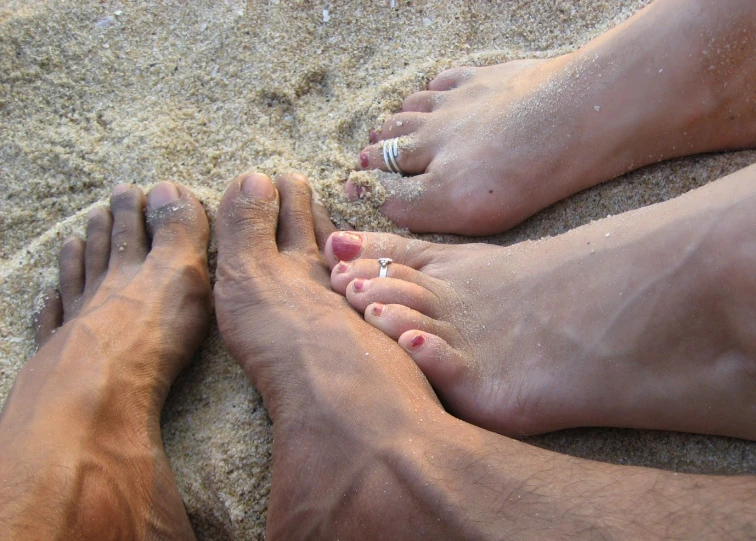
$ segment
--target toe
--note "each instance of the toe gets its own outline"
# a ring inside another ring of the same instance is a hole
[[[407,330],[398,339],[399,345],[408,353],[428,379],[432,386],[443,395],[450,393],[454,387],[461,379],[467,366],[465,358],[456,350],[449,345],[447,341],[434,333],[430,333],[423,330]]]
[[[331,286],[333,290],[342,295],[346,295],[347,287],[354,279],[371,279],[378,278],[381,266],[376,259],[358,259],[353,261],[342,261],[333,267],[331,275]],[[386,277],[413,283],[434,292],[440,289],[442,283],[438,280],[429,276],[410,267],[393,261],[387,268]]]
[[[142,191],[138,187],[127,184],[120,184],[114,188],[111,198],[111,208],[113,215],[113,225],[111,239],[110,265],[115,268],[124,265],[139,264],[143,262],[149,250],[149,246],[144,217],[146,199]]]
[[[421,113],[402,113],[393,115],[384,122],[380,129],[371,140],[372,144],[388,139],[408,135],[417,131],[428,121],[429,115]]]
[[[364,312],[365,321],[396,341],[407,331],[418,330],[438,336],[449,336],[453,334],[453,330],[445,323],[431,318],[400,304],[389,304],[375,303],[368,306]]]
[[[428,84],[428,90],[435,91],[446,91],[455,88],[475,75],[475,68],[468,67],[466,68],[453,68],[445,71],[440,74]]]
[[[86,282],[85,289],[88,293],[97,288],[108,268],[111,246],[111,239],[113,219],[109,210],[102,207],[97,207],[89,211],[87,227],[87,238],[85,256],[85,270]]]
[[[440,105],[443,93],[438,91],[429,91],[417,92],[407,97],[402,104],[402,112],[411,112],[428,113],[433,111]]]
[[[364,313],[368,306],[374,303],[403,305],[424,315],[433,318],[437,317],[440,311],[438,298],[426,288],[413,283],[391,278],[366,279],[358,278],[350,283],[346,290],[346,297],[351,306],[359,312]]]
[[[84,291],[85,281],[85,242],[77,237],[70,237],[63,244],[59,257],[59,289],[62,300],[65,320],[69,320],[77,314],[80,307],[80,300]]]
[[[317,252],[317,245],[315,236],[314,221],[312,210],[312,191],[304,176],[297,174],[289,174],[278,177],[276,186],[280,195],[280,215],[277,236],[279,251],[290,251],[310,253]]]
[[[430,163],[433,157],[432,149],[429,145],[425,145],[413,137],[407,136],[403,136],[398,139],[398,154],[396,161],[399,168],[404,175],[409,174],[416,174],[424,172]],[[389,171],[389,167],[384,156],[384,149],[383,142],[366,147],[362,150],[359,157],[360,165],[363,169],[377,169],[385,171]]]
[[[351,261],[358,258],[375,259],[386,257],[390,258],[396,263],[419,269],[428,263],[434,255],[435,245],[428,242],[407,238],[392,234],[381,233],[349,232],[340,231],[331,235],[326,243],[325,254],[329,264],[332,269],[341,261]]]
[[[237,178],[230,183],[220,203],[217,221],[219,272],[219,278],[224,278],[224,273],[239,271],[238,264],[256,265],[278,255],[276,236],[279,208],[277,191],[270,178],[264,174],[252,173]]]
[[[147,211],[147,220],[152,241],[152,247],[151,254],[160,254],[164,252],[178,253],[180,250],[182,254],[190,252],[199,257],[202,264],[206,265],[209,226],[205,212],[201,204],[191,192],[183,186],[169,182],[162,182],[149,191]]]
[[[327,210],[318,197],[317,192],[313,192],[312,205],[311,203],[314,224],[315,234],[318,248],[321,252],[325,249],[326,243],[330,235],[337,230]]]
[[[53,289],[48,289],[42,296],[41,302],[42,306],[39,311],[34,315],[35,331],[35,340],[38,349],[42,347],[52,336],[57,329],[62,323],[63,317],[63,306],[61,298],[57,290]]]

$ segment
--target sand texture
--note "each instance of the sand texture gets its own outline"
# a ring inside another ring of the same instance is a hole
[[[33,354],[31,307],[38,291],[55,282],[56,251],[65,235],[82,232],[86,213],[94,205],[105,203],[115,183],[135,183],[146,189],[162,180],[178,181],[196,191],[212,218],[226,183],[240,172],[256,169],[273,175],[295,169],[307,175],[336,220],[362,228],[392,229],[390,224],[367,205],[347,205],[341,191],[372,126],[445,67],[529,57],[547,57],[570,51],[630,16],[647,0],[504,1],[500,2],[373,0],[339,2],[267,0],[181,0],[148,2],[0,0],[0,343],[0,400],[4,399],[21,364]],[[215,330],[171,393],[163,418],[166,448],[192,521],[200,539],[261,539],[270,480],[271,429],[259,397],[225,350]],[[558,233],[593,220],[675,196],[756,161],[754,151],[687,158],[649,167],[576,196],[553,207],[506,234],[489,239],[499,245]],[[756,473],[756,454],[752,443],[724,438],[617,430],[577,430],[530,439],[535,444],[584,457],[695,472]],[[426,236],[432,240],[460,241],[450,236]]]

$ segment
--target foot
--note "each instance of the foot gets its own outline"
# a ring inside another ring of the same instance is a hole
[[[153,189],[147,199],[137,187],[119,184],[112,193],[111,210],[96,207],[89,215],[86,242],[78,238],[67,239],[60,254],[60,291],[49,291],[37,319],[39,352],[23,366],[0,416],[0,532],[37,538],[100,539],[192,539],[193,533],[163,449],[160,431],[160,412],[172,382],[193,355],[208,328],[211,304],[207,259],[208,223],[201,205],[184,187],[164,182]],[[44,520],[39,521],[39,509],[44,509]]]
[[[451,412],[475,424],[505,434],[524,435],[580,426],[617,426],[710,433],[756,439],[756,314],[755,243],[756,167],[751,167],[677,199],[581,227],[561,236],[505,248],[483,244],[437,245],[386,234],[344,232],[331,235],[325,251],[332,269],[331,283],[370,324],[392,338],[413,358]],[[378,257],[393,258],[386,278],[379,278]]]
[[[223,196],[218,215],[218,263],[215,296],[219,329],[226,345],[262,395],[273,424],[274,433],[272,486],[267,519],[267,539],[344,538],[371,538],[364,533],[379,525],[390,539],[389,531],[403,532],[407,526],[368,524],[360,511],[345,504],[353,492],[380,497],[373,509],[393,503],[386,498],[400,489],[392,481],[401,465],[392,461],[401,446],[410,445],[419,424],[426,433],[444,413],[425,378],[396,343],[366,323],[347,304],[343,298],[330,290],[328,267],[317,246],[309,187],[300,175],[280,177],[274,186],[268,177],[254,173],[234,181]],[[334,227],[325,219],[317,219],[319,235],[324,241]]]
[[[411,95],[404,102],[401,113],[391,116],[360,155],[361,168],[386,170],[381,141],[400,136],[398,166],[409,177],[381,176],[388,198],[380,210],[398,224],[416,232],[444,232],[477,235],[499,233],[563,198],[642,166],[669,158],[705,152],[756,146],[756,114],[752,103],[756,86],[756,68],[751,60],[756,50],[756,4],[734,0],[721,2],[658,0],[619,27],[572,54],[544,61],[526,60],[479,68],[457,68],[442,73],[428,85],[428,90]],[[353,200],[363,196],[364,188],[349,181],[346,186],[347,196]]]

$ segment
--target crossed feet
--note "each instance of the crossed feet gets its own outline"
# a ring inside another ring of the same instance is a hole
[[[573,53],[549,60],[522,60],[488,67],[448,69],[428,84],[428,90],[412,94],[403,103],[402,112],[389,117],[378,132],[371,132],[371,144],[360,152],[360,167],[387,171],[380,142],[400,136],[399,168],[409,176],[383,179],[390,196],[381,209],[387,217],[412,231],[482,235],[503,232],[540,210],[579,191],[651,163],[686,155],[756,146],[756,113],[753,105],[756,88],[756,65],[752,61],[756,48],[756,3],[737,0],[714,1],[657,0],[621,25]],[[359,199],[363,189],[348,181],[345,192],[351,200]]]
[[[549,302],[553,302],[555,324],[542,332],[558,344],[540,343],[550,353],[562,346],[586,368],[583,382],[555,380],[556,387],[595,385],[591,354],[611,346],[627,357],[618,361],[631,382],[632,338],[643,337],[643,328],[657,333],[656,348],[669,346],[644,318],[657,317],[641,304],[651,302],[658,311],[668,302],[684,339],[691,312],[711,310],[712,320],[693,319],[696,336],[677,346],[720,353],[693,357],[692,374],[679,374],[680,357],[641,359],[657,363],[658,385],[670,388],[674,375],[682,377],[677,398],[686,398],[692,380],[702,372],[728,393],[721,401],[747,400],[747,382],[731,380],[733,374],[748,374],[748,302],[753,281],[730,272],[754,257],[752,222],[742,219],[753,199],[753,169],[701,192],[712,208],[695,206],[693,197],[630,216],[627,222],[604,222],[594,255],[581,245],[594,238],[589,227],[558,240],[494,252],[476,246],[444,256],[430,244],[404,244],[395,237],[360,235],[362,255],[389,253],[409,266],[392,265],[387,291],[448,293],[449,304],[429,295],[415,314],[429,313],[441,323],[402,342],[415,362],[392,337],[365,322],[330,285],[327,255],[333,265],[339,239],[322,208],[312,207],[310,190],[299,175],[282,176],[275,185],[265,175],[248,175],[231,182],[218,213],[219,253],[215,296],[219,328],[231,352],[261,392],[274,425],[273,482],[268,511],[268,538],[497,538],[504,532],[550,531],[556,535],[576,535],[589,531],[714,533],[718,512],[732,531],[753,516],[749,484],[735,479],[687,476],[591,463],[539,450],[460,421],[446,413],[418,366],[439,386],[422,351],[437,352],[441,336],[448,345],[438,363],[461,359],[483,335],[481,324],[465,343],[452,333],[470,330],[458,322],[474,322],[462,295],[465,287],[486,317],[484,297],[507,292],[501,301],[516,309],[489,318],[495,323],[521,309],[542,321]],[[159,413],[170,384],[197,347],[209,321],[210,295],[206,263],[207,223],[199,203],[184,188],[165,182],[151,191],[147,201],[136,187],[116,187],[109,212],[98,208],[89,218],[87,242],[70,239],[61,251],[61,300],[52,294],[39,319],[40,352],[24,366],[0,416],[0,528],[18,536],[85,538],[191,538],[193,534],[160,442]],[[594,294],[604,327],[593,333],[594,346],[577,348],[587,330],[577,328],[588,309],[577,303]],[[544,353],[517,362],[532,369],[520,373],[520,384],[559,369]],[[711,287],[695,294],[692,311],[674,302],[708,280],[721,284],[728,298],[716,303]],[[522,355],[541,331],[498,324],[520,342],[513,353]],[[624,278],[618,292],[632,298],[626,305],[612,307],[608,269]],[[642,316],[634,334],[619,327],[634,315]],[[709,417],[714,429],[753,436]],[[492,263],[487,275],[475,277],[476,260]],[[591,256],[597,260],[593,281],[580,280],[575,271],[591,274]],[[638,272],[625,268],[632,254],[642,255]],[[375,272],[370,260],[356,260],[347,272],[361,267]],[[391,320],[396,307],[387,303],[381,317]],[[534,420],[543,429],[566,421]],[[452,305],[463,319],[443,318]],[[720,408],[705,392],[695,399]],[[727,339],[717,343],[713,335],[724,328]],[[653,383],[637,377],[632,383],[653,387]],[[520,417],[551,413],[541,408]],[[540,294],[553,285],[552,299]],[[483,346],[481,366],[490,361]],[[469,258],[466,272],[458,257]],[[568,399],[586,400],[576,391]],[[545,270],[529,279],[541,263]],[[602,339],[613,332],[618,342]]]

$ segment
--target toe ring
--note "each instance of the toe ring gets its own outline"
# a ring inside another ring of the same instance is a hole
[[[387,277],[388,269],[388,265],[394,261],[390,258],[378,258],[378,262],[380,266],[379,277],[383,278]]]
[[[384,163],[389,172],[396,173],[403,175],[403,174],[397,162],[399,150],[398,145],[398,138],[394,138],[382,141],[382,147]]]

